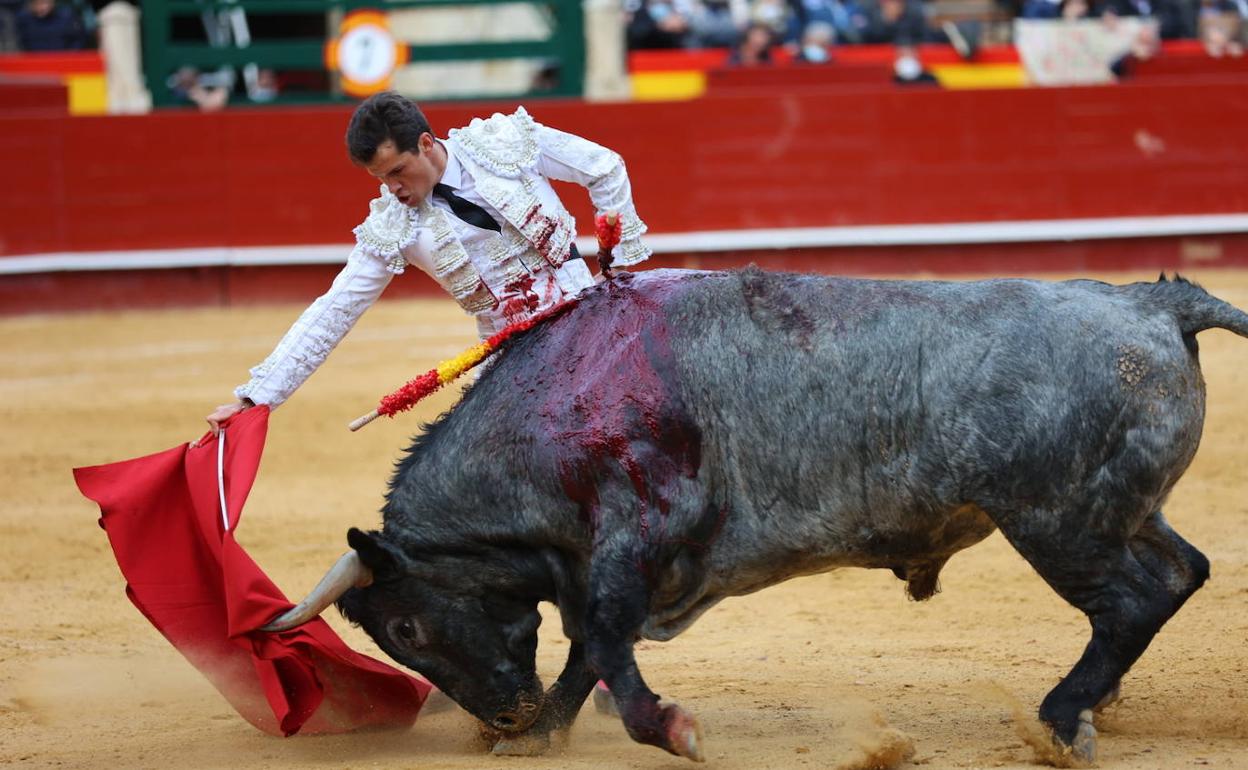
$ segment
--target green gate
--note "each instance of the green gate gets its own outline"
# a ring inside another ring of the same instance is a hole
[[[166,106],[178,103],[167,82],[173,71],[186,66],[209,71],[228,66],[241,69],[249,65],[275,70],[323,70],[327,38],[269,39],[253,38],[245,48],[235,44],[215,46],[208,42],[182,42],[173,40],[173,23],[179,18],[199,23],[205,13],[224,14],[241,9],[251,21],[263,16],[322,13],[339,17],[354,10],[373,10],[383,13],[399,9],[465,7],[526,4],[537,6],[553,30],[546,40],[528,40],[407,45],[409,63],[515,59],[540,59],[558,63],[558,82],[526,91],[522,95],[580,97],[583,91],[585,58],[584,18],[580,0],[376,0],[367,3],[354,0],[169,0],[142,4],[144,71],[156,106]],[[350,101],[349,97],[329,90],[279,96],[267,103]],[[246,98],[231,103],[252,104]],[[336,27],[328,32],[331,37],[337,33]]]

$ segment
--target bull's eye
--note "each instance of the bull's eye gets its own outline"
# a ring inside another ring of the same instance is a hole
[[[414,619],[408,617],[395,620],[391,624],[391,631],[393,636],[407,645],[412,646],[419,646],[424,644],[424,636],[421,627]]]

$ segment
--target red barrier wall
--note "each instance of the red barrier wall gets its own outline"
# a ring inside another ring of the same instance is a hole
[[[588,105],[577,102],[531,102],[530,111],[539,120],[595,139],[617,150],[627,159],[640,211],[655,232],[770,227],[1248,212],[1248,78],[1230,76],[1193,82],[1124,84],[1117,87],[978,91],[813,88],[706,98],[690,102]],[[347,161],[342,143],[347,108],[234,110],[211,115],[170,110],[139,117],[0,117],[0,255],[64,251],[350,242],[350,230],[365,215],[376,184]],[[433,106],[427,113],[441,130],[508,104]],[[567,196],[586,233],[590,231],[588,202],[582,194]]]
[[[0,104],[6,114],[45,114],[52,113],[68,115],[68,87],[58,78],[43,76],[11,76],[0,73]]]

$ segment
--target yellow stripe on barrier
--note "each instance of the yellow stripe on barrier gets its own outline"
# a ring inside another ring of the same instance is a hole
[[[706,75],[701,70],[683,71],[642,72],[631,74],[632,95],[636,101],[662,101],[694,99],[704,95],[706,88]]]
[[[71,115],[99,115],[107,113],[108,101],[106,75],[97,73],[89,74],[67,74],[64,79],[68,89],[68,108]]]
[[[1003,63],[1001,64],[966,64],[932,65],[930,70],[943,87],[950,89],[1014,88],[1028,86],[1025,72],[1021,64]]]

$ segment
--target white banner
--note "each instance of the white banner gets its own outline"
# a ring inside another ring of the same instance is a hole
[[[1109,83],[1116,80],[1110,66],[1139,46],[1148,49],[1157,38],[1157,20],[1126,17],[1109,20],[1093,19],[1063,20],[1015,20],[1014,33],[1015,45],[1031,83],[1038,85],[1081,85]]]

